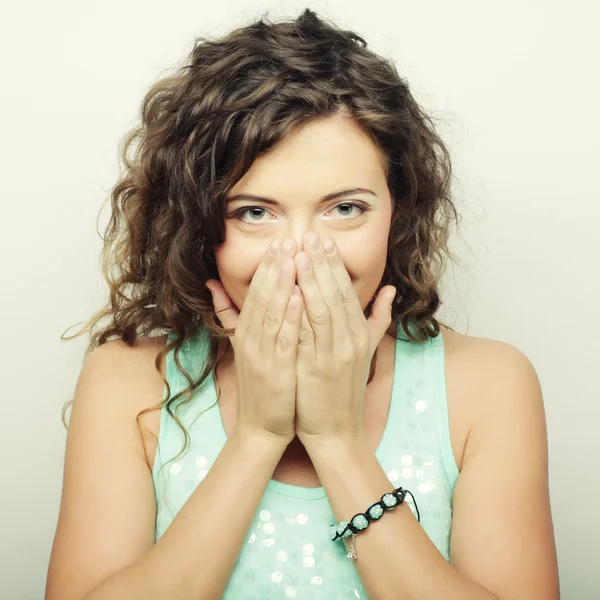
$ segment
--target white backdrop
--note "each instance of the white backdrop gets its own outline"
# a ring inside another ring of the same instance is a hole
[[[308,5],[324,17],[359,32],[376,51],[394,59],[417,99],[441,122],[439,127],[453,154],[462,232],[453,245],[463,265],[446,276],[442,317],[461,332],[504,340],[522,349],[534,363],[544,390],[550,447],[550,480],[563,600],[590,600],[600,598],[597,552],[600,536],[598,513],[600,389],[596,361],[600,359],[598,236],[600,196],[597,178],[600,96],[597,71],[600,48],[594,40],[600,15],[597,3],[513,0],[496,3],[471,0],[414,2],[375,0],[368,2],[247,2],[241,11],[238,0],[210,2],[117,0],[11,3],[0,26],[1,104],[2,235],[0,241],[3,280],[0,301],[3,317],[1,455],[4,463],[0,499],[0,597],[12,600],[41,599],[60,500],[65,433],[59,410],[72,394],[82,361],[85,339],[62,343],[59,336],[67,327],[85,320],[105,301],[106,289],[99,272],[100,239],[96,231],[96,216],[117,176],[117,145],[125,131],[135,124],[142,95],[149,86],[190,51],[195,35],[219,35],[268,11],[272,18],[296,16]],[[101,232],[109,214],[106,208],[100,221]]]

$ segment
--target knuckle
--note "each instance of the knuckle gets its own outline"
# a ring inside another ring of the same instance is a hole
[[[330,305],[336,307],[342,304],[343,301],[342,292],[338,287],[333,292],[326,297],[326,302]]]
[[[337,251],[332,254],[333,255],[328,255],[328,259],[333,266],[339,266],[337,265],[343,264],[342,258],[339,252]]]
[[[344,343],[342,343],[339,352],[337,353],[337,357],[340,362],[345,365],[351,364],[355,362],[356,358],[356,351],[353,343],[349,339]]]
[[[355,341],[356,347],[359,353],[363,354],[367,351],[369,347],[370,341],[368,334],[360,333],[355,336]]]
[[[339,353],[339,361],[344,365],[349,365],[353,364],[355,360],[355,353],[347,350],[345,350]]]
[[[283,335],[278,337],[276,346],[278,351],[284,354],[286,354],[292,349],[293,345],[291,339],[287,336]]]
[[[330,321],[331,315],[329,308],[326,306],[319,310],[315,313],[312,319],[316,324],[321,325],[325,324]]]
[[[313,342],[314,336],[312,331],[310,328],[302,327],[301,327],[299,333],[299,343],[302,344],[308,344]]]
[[[222,323],[222,315],[228,311],[233,310],[233,306],[231,305],[226,305],[228,306],[224,306],[217,309],[215,309],[215,314],[221,323]]]
[[[341,295],[344,302],[353,302],[356,297],[356,292],[351,282],[345,285],[341,291]]]
[[[261,294],[256,294],[254,298],[254,302],[259,306],[264,308],[264,307],[268,306],[269,302],[269,298],[268,298]]]
[[[264,327],[267,331],[272,332],[279,330],[280,323],[278,318],[272,314],[271,310],[267,310],[264,321]]]

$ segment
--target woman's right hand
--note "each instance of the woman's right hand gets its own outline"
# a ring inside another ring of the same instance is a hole
[[[260,262],[252,280],[241,311],[237,309],[219,280],[207,280],[207,286],[213,295],[213,305],[218,318],[224,328],[235,330],[229,339],[233,347],[237,384],[237,416],[234,432],[258,434],[287,446],[295,436],[296,359],[303,303],[301,292],[295,283],[296,277],[295,263],[292,258],[296,244],[293,239],[273,240]]]

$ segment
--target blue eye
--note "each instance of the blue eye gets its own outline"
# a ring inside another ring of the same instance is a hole
[[[345,218],[351,218],[359,215],[363,213],[366,209],[361,205],[357,203],[353,202],[345,202],[335,206],[333,210],[337,210],[343,207],[351,209],[348,213],[348,211],[343,212],[342,215]],[[352,214],[352,209],[356,208],[359,209],[358,215]]]
[[[263,208],[257,206],[255,207],[247,207],[242,209],[233,215],[243,221],[242,215],[249,213],[251,214],[251,218],[248,220],[255,222],[260,222],[262,221],[261,217],[266,214],[266,210]]]
[[[245,223],[261,223],[266,220],[262,218],[268,212],[261,206],[246,206],[235,211],[229,218],[236,219]],[[245,213],[250,213],[250,218],[248,219],[244,218]]]
[[[265,218],[269,211],[263,207],[259,206],[246,206],[235,211],[228,217],[249,224],[255,223],[258,224],[270,222]],[[368,206],[358,202],[343,202],[330,209],[327,214],[341,209],[337,216],[325,218],[341,218],[341,220],[346,220],[357,217],[369,210]],[[353,209],[358,209],[358,212],[353,212]]]

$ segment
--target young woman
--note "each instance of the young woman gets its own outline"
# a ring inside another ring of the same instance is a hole
[[[449,153],[391,63],[369,50],[360,36],[326,23],[309,10],[291,23],[256,22],[216,41],[200,40],[182,71],[156,84],[144,100],[141,126],[128,137],[123,153],[127,171],[112,193],[113,214],[105,241],[105,273],[111,289],[110,303],[83,331],[108,315],[111,324],[93,335],[76,387],[67,437],[62,503],[48,573],[46,600],[329,598],[485,600],[549,600],[558,598],[558,576],[548,489],[548,455],[543,401],[536,372],[524,354],[507,343],[460,334],[440,324],[435,315],[440,303],[438,283],[454,211]],[[138,141],[134,157],[126,153]]]

